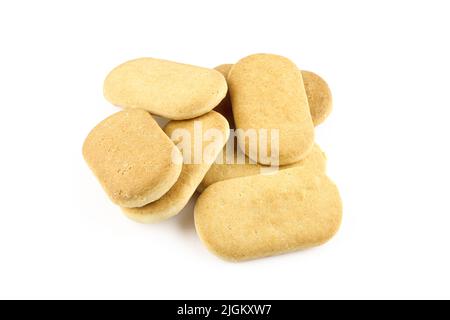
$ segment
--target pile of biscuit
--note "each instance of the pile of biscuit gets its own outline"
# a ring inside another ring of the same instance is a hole
[[[200,193],[194,208],[195,227],[200,239],[210,251],[227,260],[238,261],[264,257],[320,245],[332,238],[340,226],[342,215],[342,204],[337,187],[326,175],[326,157],[314,140],[315,127],[326,119],[332,109],[332,97],[328,86],[322,78],[312,72],[300,71],[293,62],[282,56],[270,54],[253,54],[232,65],[227,64],[211,69],[151,58],[142,58],[126,62],[113,69],[104,80],[104,94],[107,100],[123,109],[100,122],[88,135],[83,146],[83,156],[109,197],[129,218],[142,223],[154,223],[177,215],[186,205],[196,191]],[[230,128],[243,132],[255,132],[257,141],[262,141],[262,129],[274,132],[270,150],[277,158],[263,156],[261,143],[251,144],[230,133]],[[170,120],[162,129],[152,116],[162,117]]]

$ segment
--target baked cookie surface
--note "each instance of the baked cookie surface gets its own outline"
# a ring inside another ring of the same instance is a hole
[[[210,186],[198,198],[194,211],[195,224],[198,235],[202,241],[211,252],[227,260],[238,261],[252,259],[284,253],[315,246],[325,243],[336,233],[340,225],[342,217],[342,204],[337,187],[325,174],[317,172],[311,172],[300,167],[280,171],[272,175],[258,175],[221,181]]]
[[[177,180],[180,174],[182,165],[182,157],[179,151],[158,125],[151,115],[146,111],[138,109],[116,112],[98,124],[88,135],[83,146],[83,156],[104,189],[113,202],[124,207],[133,207],[142,206],[159,198],[170,189]]]
[[[295,64],[288,59],[277,55],[269,54],[255,54],[242,59],[231,68],[227,78],[236,128],[243,130],[243,132],[256,131],[258,141],[254,144],[248,143],[243,139],[239,139],[240,148],[252,159],[266,165],[274,164],[272,158],[279,158],[279,165],[285,165],[301,160],[310,152],[314,142],[314,127],[311,116],[301,73]],[[266,141],[262,138],[261,130],[265,130],[272,137],[271,133],[278,133],[278,143],[275,145],[270,142],[271,138]],[[265,146],[269,152],[261,152],[261,145]]]
[[[225,96],[227,92],[227,82],[219,71],[170,61],[151,58],[141,58],[126,62],[113,69],[104,80],[104,94],[107,100],[115,105],[126,108],[140,108],[148,111],[156,115],[175,120],[195,118],[212,110]]]
[[[326,81],[318,75],[310,71],[306,71],[302,70],[301,72],[310,110],[311,115],[314,126],[321,124],[328,117],[332,110],[332,96],[331,91]],[[231,101],[228,93],[226,96],[214,110],[222,114],[230,123],[230,128],[235,128],[232,110]],[[233,65],[231,64],[223,64],[213,68],[220,72],[227,78],[230,71]]]
[[[176,130],[186,130],[191,137],[191,146],[190,155],[187,156],[188,150],[182,149],[185,161],[190,163],[184,163],[179,177],[177,181],[168,192],[159,199],[144,206],[139,208],[122,208],[125,215],[131,219],[143,223],[154,223],[171,217],[177,214],[184,208],[209,169],[212,163],[222,149],[229,136],[229,128],[227,120],[221,115],[214,110],[202,116],[191,120],[174,121],[169,122],[164,129],[165,133],[174,140],[177,145],[182,145],[182,138],[176,135]],[[216,130],[216,136],[203,140],[202,151],[206,156],[201,159],[199,163],[195,162],[193,139],[196,126],[201,126],[204,133],[211,129]]]
[[[328,117],[332,110],[332,96],[331,91],[328,85],[325,80],[318,75],[312,72],[308,71],[302,71],[302,75],[304,84],[308,99],[311,114],[314,125],[316,126],[324,122],[327,117]]]
[[[237,163],[237,158],[236,154],[234,156],[233,163],[228,164],[225,157],[226,153],[225,148],[222,153],[223,158],[222,163],[213,163],[213,164],[205,176],[198,188],[198,191],[201,192],[209,186],[217,182],[230,179],[261,174],[265,172],[265,170],[270,170],[270,168],[251,161],[249,158],[243,155],[245,163]],[[311,171],[315,171],[326,172],[326,155],[316,143],[312,150],[304,159],[289,165],[281,166],[277,170],[282,170],[294,167],[303,167]],[[234,153],[243,153],[238,149]]]

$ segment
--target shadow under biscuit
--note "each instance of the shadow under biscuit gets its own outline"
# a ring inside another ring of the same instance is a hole
[[[176,222],[177,226],[182,232],[189,233],[195,232],[194,215],[193,216],[194,208],[195,204],[199,195],[196,191],[188,203],[183,209],[181,213],[176,217]]]

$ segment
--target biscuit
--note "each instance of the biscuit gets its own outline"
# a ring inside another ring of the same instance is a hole
[[[252,259],[284,253],[320,245],[328,241],[338,230],[341,222],[342,214],[342,204],[338,190],[334,183],[324,174],[318,171],[312,172],[300,167],[296,167],[280,171],[272,175],[258,175],[221,181],[210,186],[199,197],[194,209],[195,224],[198,235],[202,241],[210,251],[226,260],[237,261]]]
[[[223,154],[223,161],[220,163],[213,163],[206,175],[197,189],[197,191],[201,192],[209,186],[217,182],[234,178],[249,176],[263,173],[265,169],[270,169],[255,162],[251,162],[245,155],[243,155],[245,163],[237,163],[235,159],[237,159],[236,154],[234,154],[234,162],[231,164],[227,164],[225,160],[226,151],[224,147]],[[277,169],[282,170],[294,167],[302,167],[310,171],[326,172],[326,155],[316,143],[311,151],[304,159],[289,165],[281,166]],[[234,152],[237,153],[242,153],[239,149]]]
[[[214,110],[218,112],[224,116],[228,121],[230,126],[230,128],[234,129],[235,127],[230,98],[228,91],[225,97]],[[223,64],[213,68],[218,71],[223,75],[225,79],[227,78],[230,70],[233,65],[231,64]]]
[[[328,117],[332,110],[332,97],[330,88],[323,78],[312,72],[308,71],[301,71],[306,92],[311,115],[314,126],[321,124]],[[230,123],[230,128],[235,128],[234,121],[229,93],[225,97],[214,110],[222,114]],[[213,68],[223,74],[226,79],[233,65],[231,64],[223,64]]]
[[[158,200],[140,208],[123,208],[124,213],[130,218],[141,223],[151,223],[163,220],[178,214],[186,205],[221,150],[228,139],[229,133],[229,128],[227,120],[217,112],[212,111],[200,117],[189,120],[169,122],[164,129],[165,133],[173,138],[179,147],[183,141],[180,141],[178,137],[174,136],[175,131],[179,129],[185,129],[193,138],[195,123],[201,124],[203,132],[213,128],[219,134],[210,140],[204,138],[202,143],[203,147],[201,148],[204,152],[208,148],[210,152],[207,159],[203,159],[198,163],[193,161],[184,164],[178,180],[172,188],[163,196]],[[183,149],[183,155],[186,161],[187,152]],[[190,157],[194,157],[192,148]]]
[[[263,164],[273,164],[274,153],[279,156],[279,165],[286,165],[300,160],[306,156],[313,146],[314,140],[314,127],[311,116],[301,73],[294,63],[288,59],[280,56],[269,54],[255,54],[242,59],[232,67],[228,76],[228,82],[234,118],[236,127],[245,131],[249,129],[257,130],[258,144],[245,143],[244,139],[239,139],[239,144],[241,148],[250,158]],[[278,146],[268,143],[264,144],[271,152],[268,159],[262,155],[260,146],[262,138],[260,129],[271,130],[279,130],[279,142]]]
[[[83,145],[83,155],[87,163],[112,201],[117,204],[124,207],[133,207],[142,206],[161,197],[173,186],[181,172],[182,162],[182,156],[180,152],[162,130],[148,112],[138,109],[132,109],[116,113],[99,123],[88,135]]]
[[[112,104],[126,108],[139,108],[144,109],[156,115],[175,120],[190,119],[205,114],[217,106],[227,93],[227,84],[221,73],[215,70],[152,58],[139,58],[120,65],[111,71],[104,81],[104,95]]]
[[[316,74],[312,72],[308,71],[301,71],[310,109],[311,116],[314,124],[316,126],[320,124],[328,117],[332,110],[332,98],[331,91],[328,85],[323,78]]]

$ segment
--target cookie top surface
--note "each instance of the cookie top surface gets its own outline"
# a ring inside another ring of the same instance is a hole
[[[131,109],[116,113],[102,121],[90,132],[83,145],[83,156],[90,167],[114,203],[127,207],[142,206],[162,196],[176,181],[181,171],[181,155],[179,151],[165,134],[148,112],[138,109]]]
[[[171,217],[179,213],[188,202],[210,167],[211,163],[202,158],[200,163],[184,164],[180,175],[177,181],[168,192],[159,199],[145,206],[138,208],[123,208],[124,213],[130,218],[141,223],[154,223]],[[202,130],[202,134],[210,129],[217,130],[218,136],[213,139],[207,139],[203,140],[203,145],[202,152],[205,148],[209,148],[212,158],[216,158],[220,152],[228,137],[229,133],[229,127],[225,118],[217,112],[212,111],[202,116],[191,120],[174,121],[170,121],[164,129],[165,133],[170,137],[177,129],[185,130],[189,135],[190,144],[193,142],[196,125],[201,124]],[[187,152],[191,153],[189,149],[182,148],[183,153]],[[175,143],[180,138],[174,137]]]
[[[227,93],[227,84],[222,74],[216,70],[152,58],[142,58],[126,62],[113,69],[104,80],[104,94],[107,100],[115,105],[126,108],[139,108],[144,109],[156,115],[175,120],[193,118],[208,112],[218,105]]]
[[[294,63],[285,57],[271,54],[255,54],[242,59],[233,66],[228,76],[228,82],[234,118],[237,128],[245,131],[254,130],[279,130],[279,144],[278,149],[280,166],[301,160],[312,148],[314,141],[314,128],[309,109],[308,101],[300,71]],[[260,150],[253,150],[239,141],[242,150],[251,158],[263,164],[269,164],[260,157]],[[251,153],[258,154],[257,160]],[[258,140],[258,146],[262,145]]]
[[[330,239],[337,231],[340,225],[342,216],[342,205],[339,193],[335,185],[325,174],[318,172],[311,172],[300,167],[280,171],[275,174],[267,175],[258,175],[227,180],[216,183],[207,188],[198,199],[194,211],[196,229],[204,244],[214,253],[227,260],[238,261],[268,256],[292,251],[322,244]]]
[[[302,70],[302,75],[306,92],[307,93],[310,110],[313,122],[315,126],[321,124],[328,117],[332,110],[332,96],[331,91],[328,85],[325,80],[318,75],[310,71],[306,71]]]

